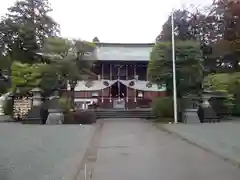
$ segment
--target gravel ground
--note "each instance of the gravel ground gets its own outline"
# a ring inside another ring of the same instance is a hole
[[[0,123],[0,180],[55,180],[63,178],[67,180],[75,175],[88,146],[95,127],[91,125],[82,126],[76,125],[54,125],[50,126],[42,125],[26,125],[6,123]]]

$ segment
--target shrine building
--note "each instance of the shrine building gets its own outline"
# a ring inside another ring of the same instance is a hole
[[[97,58],[94,63],[95,64],[92,71],[97,75],[96,79],[91,81],[78,81],[74,91],[74,102],[77,107],[81,107],[83,104],[95,102],[100,108],[110,108],[131,109],[141,107],[149,107],[153,99],[160,96],[165,96],[166,87],[163,85],[160,86],[148,81],[147,70],[150,54],[154,45],[153,43],[149,44],[145,43],[138,44],[134,43],[129,44],[123,43],[96,43],[97,47],[94,54]],[[67,90],[71,90],[69,86]],[[87,60],[91,61],[91,58]]]

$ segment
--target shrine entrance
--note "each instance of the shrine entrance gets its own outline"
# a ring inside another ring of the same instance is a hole
[[[123,84],[121,82],[117,81],[116,83],[111,86],[111,94],[113,101],[113,108],[118,109],[125,109],[125,97],[127,96],[126,92],[127,94],[127,89],[126,89],[127,87]]]
[[[110,91],[112,98],[121,98],[121,99],[126,97],[127,95],[127,89],[126,89],[127,87],[123,84],[121,82],[117,81],[116,83],[111,86],[111,93]]]

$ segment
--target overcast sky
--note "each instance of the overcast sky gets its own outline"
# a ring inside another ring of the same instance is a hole
[[[179,8],[184,4],[188,5],[193,3],[199,5],[208,3],[212,0],[49,0],[53,9],[51,16],[61,25],[61,35],[68,38],[80,38],[86,40],[92,40],[96,35],[101,42],[114,42],[137,43],[153,42],[161,30],[161,26],[166,20],[171,11],[172,8]],[[0,16],[4,15],[8,7],[14,4],[15,0],[0,0]]]

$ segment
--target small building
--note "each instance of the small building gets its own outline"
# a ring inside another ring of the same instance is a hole
[[[96,54],[97,59],[93,68],[93,72],[97,75],[97,79],[90,81],[78,81],[77,86],[76,84],[74,95],[75,99],[74,100],[77,107],[82,107],[83,104],[90,104],[94,102],[101,108],[117,108],[130,109],[140,107],[148,107],[153,99],[159,96],[165,96],[166,87],[163,85],[160,86],[149,82],[147,75],[147,70],[150,53],[154,44],[135,44],[105,43],[97,43]],[[71,90],[69,86],[67,90]]]

